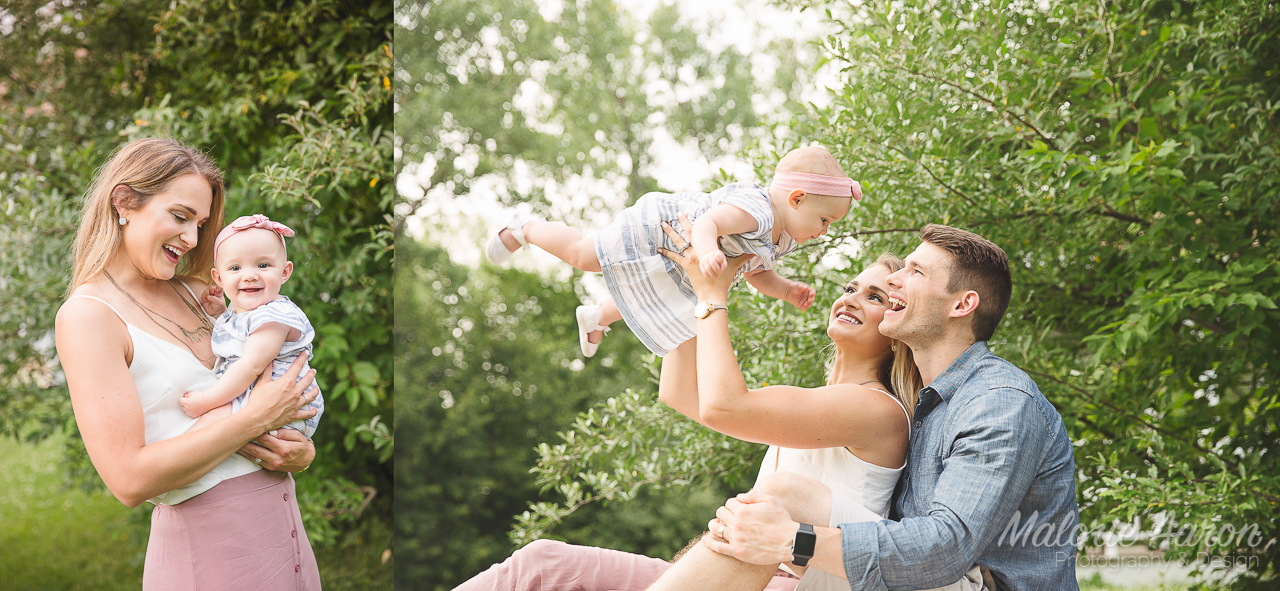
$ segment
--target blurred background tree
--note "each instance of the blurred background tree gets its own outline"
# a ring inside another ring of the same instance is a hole
[[[770,126],[802,110],[799,91],[810,70],[798,67],[792,41],[771,43],[763,67],[730,44],[713,42],[674,5],[657,2],[647,14],[630,5],[593,1],[560,4],[519,0],[443,0],[397,4],[395,81],[397,190],[396,368],[398,430],[396,500],[397,588],[448,589],[506,557],[518,546],[508,534],[531,500],[555,501],[529,471],[538,458],[535,447],[571,425],[575,415],[597,405],[628,400],[627,389],[653,392],[652,356],[619,324],[592,360],[579,358],[574,308],[587,293],[580,273],[528,264],[536,255],[517,255],[513,269],[475,263],[490,217],[517,206],[590,229],[647,191],[668,190],[656,174],[666,149],[688,147],[710,162],[774,134]],[[728,493],[746,486],[743,479],[704,480],[676,496],[638,487],[628,504],[587,504],[550,534],[572,541],[669,558],[697,533]],[[449,217],[448,210],[466,207],[480,214]]]
[[[494,0],[475,2],[433,0],[401,3],[397,11],[397,39],[407,50],[396,58],[397,153],[403,180],[397,220],[406,220],[425,203],[427,190],[441,193],[435,199],[468,195],[476,186],[493,188],[503,206],[525,201],[544,214],[550,211],[547,183],[563,183],[576,176],[615,181],[629,205],[642,194],[661,189],[651,174],[659,140],[692,143],[706,160],[736,152],[739,146],[768,136],[768,126],[804,109],[798,102],[802,69],[786,39],[770,44],[775,66],[762,72],[733,46],[713,48],[683,21],[677,7],[662,2],[644,19],[612,2],[591,0],[563,6],[558,13],[531,0]],[[596,210],[617,205],[596,194],[575,210]]]
[[[829,108],[813,109],[814,139],[833,149],[868,197],[819,248],[859,247],[858,268],[882,249],[906,254],[918,243],[918,228],[935,221],[977,231],[1005,249],[1014,265],[1014,299],[991,348],[1028,371],[1060,411],[1075,442],[1083,541],[1097,547],[1116,523],[1137,522],[1153,548],[1168,543],[1167,558],[1180,558],[1210,574],[1223,575],[1222,566],[1243,565],[1234,588],[1273,588],[1280,560],[1275,515],[1280,479],[1276,445],[1280,414],[1280,325],[1277,232],[1280,204],[1277,150],[1280,80],[1277,5],[1265,2],[928,2],[910,5],[872,0],[859,3],[790,2],[799,8],[822,11],[839,31],[823,40],[824,58],[842,65],[842,78]],[[564,445],[543,447],[538,473],[568,497],[560,506],[540,506],[522,522],[520,536],[536,536],[584,497],[615,498],[652,476],[638,466],[662,473],[713,472],[696,456],[634,442],[661,441],[680,419],[638,425],[625,419],[626,406],[608,406],[581,417]],[[779,348],[767,306],[739,294],[735,341],[750,384],[789,379],[785,359],[813,357],[815,344]],[[713,445],[716,436],[695,430],[685,446]],[[583,452],[610,449],[605,458]],[[751,448],[735,445],[745,460]]]
[[[89,487],[102,486],[85,458],[52,348],[52,325],[69,277],[68,249],[78,218],[81,195],[114,148],[138,136],[171,136],[206,150],[227,174],[227,219],[259,211],[300,231],[289,247],[298,272],[285,289],[307,312],[318,333],[314,363],[329,407],[316,439],[318,454],[314,468],[298,479],[303,516],[314,545],[372,559],[321,565],[327,588],[390,586],[390,520],[392,485],[392,354],[390,345],[392,272],[391,2],[312,1],[308,2],[119,0],[108,2],[51,2],[10,2],[0,12],[0,135],[6,147],[0,159],[0,261],[5,269],[0,275],[0,431],[32,443],[67,434],[68,471]]]

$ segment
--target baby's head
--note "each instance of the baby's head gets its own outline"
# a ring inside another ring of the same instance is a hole
[[[829,225],[841,219],[850,209],[853,200],[861,199],[861,191],[858,183],[849,179],[834,157],[821,147],[814,146],[792,150],[779,161],[769,190],[770,198],[781,205],[778,209],[783,230],[800,244],[825,234]]]
[[[288,261],[284,239],[295,234],[292,230],[259,214],[238,218],[222,230],[216,238],[214,250],[215,265],[211,274],[214,281],[220,285],[237,313],[248,311],[279,298],[280,287],[291,275],[293,268],[292,262]]]

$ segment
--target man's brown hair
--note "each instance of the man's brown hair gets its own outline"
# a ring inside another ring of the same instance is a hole
[[[1010,299],[1012,286],[1008,259],[1004,251],[993,243],[972,232],[937,224],[929,224],[921,230],[922,240],[943,249],[951,255],[951,264],[948,269],[949,279],[946,289],[952,293],[971,290],[978,293],[980,304],[973,314],[972,327],[976,340],[985,341],[990,339],[1004,315]]]

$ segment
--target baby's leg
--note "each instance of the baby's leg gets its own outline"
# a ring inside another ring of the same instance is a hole
[[[622,319],[621,315],[614,301],[611,297],[606,297],[599,305],[601,317],[600,316],[599,325],[606,328],[613,323]],[[603,335],[603,330],[596,330],[588,333],[588,341],[592,343],[599,343]]]
[[[192,426],[189,432],[203,428],[217,421],[230,416],[232,413],[232,403],[226,403],[200,416],[196,423]]]
[[[578,269],[589,272],[601,272],[601,267],[595,249],[595,242],[593,237],[584,238],[579,232],[559,222],[533,221],[524,225],[523,233],[527,242],[538,246]],[[508,230],[504,230],[502,236],[505,244],[510,248],[515,241]]]

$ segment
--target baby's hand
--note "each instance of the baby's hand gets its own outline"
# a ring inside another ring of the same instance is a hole
[[[188,417],[193,418],[198,418],[204,414],[209,410],[200,403],[203,399],[203,391],[189,391],[184,393],[180,399],[180,405]]]
[[[814,303],[816,295],[816,290],[812,287],[802,282],[792,281],[785,295],[785,300],[805,312]]]
[[[214,317],[219,316],[224,313],[227,307],[223,295],[223,289],[217,285],[211,285],[201,294],[200,301],[201,306],[205,313]]]
[[[714,251],[704,254],[699,252],[699,267],[703,275],[712,278],[717,278],[722,271],[727,268],[727,261],[726,257],[722,251],[715,249]]]

